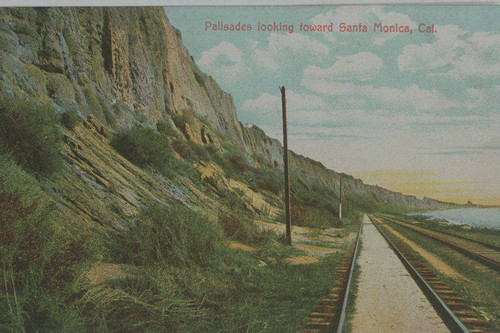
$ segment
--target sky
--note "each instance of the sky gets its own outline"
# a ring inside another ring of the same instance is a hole
[[[436,0],[346,0],[87,0],[85,3],[80,0],[2,0],[0,7],[15,6],[24,6],[28,7],[35,6],[41,7],[56,6],[78,6],[82,7],[105,6],[179,6],[216,5],[223,6],[232,5],[249,5],[253,6],[258,5],[319,5],[366,4],[385,4],[404,3],[408,4],[415,3],[435,3]],[[499,4],[500,0],[439,0],[439,3],[464,3],[487,4]]]
[[[500,6],[315,6],[269,7],[166,7],[165,11],[171,23],[180,30],[185,46],[201,69],[213,77],[225,91],[232,95],[241,123],[258,125],[271,137],[282,139],[280,86],[285,86],[287,91],[289,146],[291,150],[322,162],[326,167],[361,178],[365,183],[382,186],[395,191],[462,203],[500,204],[500,19]],[[251,25],[251,31],[224,31],[212,29],[219,25]],[[352,28],[366,26],[366,32],[341,31],[342,23]],[[301,31],[301,27],[321,26],[327,31]],[[401,32],[382,32],[397,24]],[[264,31],[258,29],[260,24],[272,29]]]

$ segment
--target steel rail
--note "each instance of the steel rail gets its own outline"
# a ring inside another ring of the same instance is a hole
[[[500,246],[498,246],[494,244],[484,242],[466,237],[447,232],[440,230],[433,229],[426,227],[418,225],[419,228],[425,229],[434,232],[449,236],[455,237],[463,240],[472,242],[489,248],[493,250],[500,251]],[[382,214],[381,218],[390,221],[397,223],[412,225],[411,223],[404,221],[399,220],[393,217],[389,217]]]
[[[444,322],[451,331],[451,332],[470,333],[469,329],[467,328],[453,312],[432,288],[404,256],[394,244],[374,221],[372,220],[374,225],[384,238],[403,264],[429,301]]]
[[[357,256],[358,251],[364,222],[361,222],[360,228],[358,233],[354,252],[350,268],[349,276],[345,292],[339,319],[336,332],[338,333],[342,333],[345,321],[346,313],[348,302],[349,294],[351,286],[355,268]]]
[[[500,262],[496,261],[496,260],[475,252],[460,245],[454,243],[448,240],[442,239],[435,235],[427,234],[414,228],[407,224],[402,222],[398,222],[391,219],[383,218],[397,224],[405,228],[430,238],[438,241],[454,249],[459,252],[468,256],[473,259],[480,262],[485,265],[498,272],[500,272]],[[432,232],[435,230],[430,229],[426,229]]]

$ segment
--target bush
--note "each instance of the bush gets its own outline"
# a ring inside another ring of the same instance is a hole
[[[170,140],[167,136],[159,133],[153,129],[140,127],[133,127],[130,131],[118,134],[113,137],[112,144],[115,149],[123,156],[133,163],[140,167],[150,167],[156,170],[168,178],[173,178],[178,174],[184,175],[194,182],[201,182],[200,173],[188,164],[178,159],[173,153]]]
[[[194,162],[201,161],[210,161],[211,157],[205,146],[199,145],[191,141],[186,141],[183,139],[179,139],[172,142],[172,146],[173,150],[179,154],[183,158],[188,161]]]
[[[62,125],[68,129],[73,130],[74,128],[80,121],[81,120],[77,113],[72,111],[67,111],[62,114],[61,115],[61,121]]]
[[[169,122],[163,121],[159,121],[157,124],[157,129],[160,134],[165,135],[169,137],[179,137],[179,133],[175,130]]]
[[[175,125],[182,133],[187,140],[190,140],[190,136],[187,130],[187,126],[192,127],[196,121],[196,118],[193,112],[189,110],[184,110],[182,114],[180,115],[173,116],[172,119]]]
[[[220,214],[218,219],[221,226],[225,234],[232,239],[243,242],[251,242],[260,240],[261,236],[261,233],[257,226],[251,221],[241,216],[237,217],[233,214],[224,214]]]
[[[260,189],[261,190],[270,192],[276,195],[280,195],[280,184],[275,180],[271,178],[262,178],[257,180],[256,184],[259,190]]]
[[[218,228],[203,216],[183,207],[178,207],[173,209],[163,206],[156,206],[145,212],[137,222],[127,233],[125,237],[125,248],[129,250],[128,254],[131,260],[139,265],[164,264],[180,267],[188,267],[194,265],[207,266],[214,255],[215,251],[222,243],[222,236]]]
[[[173,154],[171,149],[170,142],[168,138],[149,128],[135,127],[129,131],[117,134],[113,137],[112,144],[117,151],[131,162],[141,167],[149,166],[159,171],[166,176],[173,176],[172,170],[178,161]]]
[[[252,170],[252,169],[247,163],[243,156],[240,154],[236,153],[229,157],[229,161],[234,168],[238,171],[241,172],[246,172]]]
[[[210,144],[212,143],[205,145],[205,148],[209,155],[215,155],[219,150],[219,148],[214,144]]]
[[[211,156],[208,151],[205,147],[204,145],[199,145],[193,142],[189,142],[190,145],[193,151],[196,155],[198,160],[207,161],[211,160]]]
[[[57,114],[51,106],[38,107],[30,101],[19,99],[0,97],[0,145],[12,153],[13,157],[17,160],[20,165],[34,172],[47,175],[57,170],[62,164],[62,159],[60,133],[58,126],[58,119]]]
[[[195,153],[192,148],[185,140],[180,139],[172,142],[172,147],[176,153],[177,152],[183,159],[191,161],[195,159]]]

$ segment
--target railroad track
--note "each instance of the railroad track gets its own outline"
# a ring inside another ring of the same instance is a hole
[[[500,272],[500,247],[494,245],[447,233],[418,226],[392,218],[384,216],[382,219],[396,224],[433,239],[438,241],[471,258],[485,265],[498,272]]]
[[[352,281],[359,245],[363,223],[361,223],[357,238],[354,244],[342,257],[336,272],[336,281],[333,287],[329,292],[327,296],[321,299],[310,315],[308,323],[304,328],[303,333],[321,333],[342,332],[349,295],[350,286]]]
[[[458,235],[443,231],[431,229],[426,227],[420,227],[422,228],[435,231],[439,233],[452,236],[482,245],[488,248],[498,251],[500,251],[500,246],[493,244],[480,241],[466,237]],[[392,216],[387,215],[383,214],[383,215],[379,216],[390,221],[394,221],[408,224],[408,222],[402,221],[397,219]]]
[[[466,305],[463,299],[450,288],[444,284],[434,272],[415,255],[412,249],[385,229],[379,219],[370,217],[373,223],[389,244],[443,321],[452,332],[489,333],[498,332],[489,321]],[[336,273],[336,283],[327,296],[318,303],[309,317],[309,321],[302,333],[330,333],[334,332],[342,333],[349,295],[349,291],[352,280],[363,224],[362,222],[355,245],[344,254]]]
[[[371,216],[371,220],[389,244],[420,288],[448,327],[453,332],[468,332],[475,333],[498,332],[489,321],[466,305],[463,299],[450,288],[444,284],[432,270],[418,258],[414,255],[414,251],[407,245],[383,227],[382,221],[376,218]]]

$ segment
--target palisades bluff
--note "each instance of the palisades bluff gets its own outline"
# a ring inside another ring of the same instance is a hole
[[[260,21],[255,24],[245,23],[240,22],[234,23],[228,23],[221,21],[211,22],[206,20],[205,25],[205,31],[224,32],[246,32],[250,31],[265,32],[286,32],[290,33],[299,32],[317,32],[321,33],[337,31],[351,33],[366,33],[370,32],[379,33],[407,33],[411,35],[414,30],[408,25],[395,23],[395,24],[372,23],[373,25],[367,25],[362,23],[354,24],[341,23],[335,26],[333,22],[326,24],[307,24],[303,23],[293,24],[278,22],[265,23]],[[420,23],[418,27],[417,31],[421,33],[436,33],[434,24],[428,24]]]

